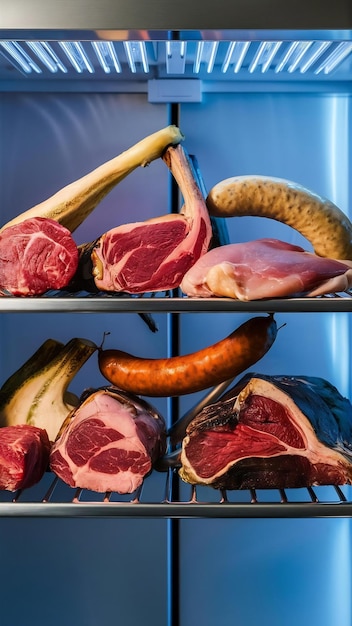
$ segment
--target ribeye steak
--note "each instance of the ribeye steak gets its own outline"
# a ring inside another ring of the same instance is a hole
[[[78,265],[78,249],[71,235],[70,231],[52,219],[36,217],[27,219],[21,223],[6,228],[0,235],[0,291],[16,296],[33,296],[40,295],[51,289],[61,289],[68,284],[76,272]]]

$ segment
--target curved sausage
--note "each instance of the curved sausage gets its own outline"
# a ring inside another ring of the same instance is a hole
[[[295,183],[283,179],[260,176],[239,176],[222,180],[210,190],[206,201],[209,213],[215,216],[225,217],[248,216],[256,216],[270,218],[284,223],[298,231],[312,244],[315,253],[320,256],[342,260],[352,260],[352,224],[344,213],[338,207],[328,200]]]
[[[251,366],[264,356],[272,345],[277,335],[277,326],[273,315],[250,318],[226,338],[210,346],[199,351],[185,355],[159,359],[148,359],[137,357],[122,351],[113,349],[99,350],[98,361],[100,372],[111,383],[120,389],[140,395],[159,397],[166,396],[179,396],[203,390],[236,376]]]

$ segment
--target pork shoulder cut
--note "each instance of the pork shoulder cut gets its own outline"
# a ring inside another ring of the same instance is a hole
[[[352,405],[328,381],[316,377],[266,376],[259,374],[247,374],[217,402],[203,409],[189,425],[182,444],[180,477],[191,484],[202,484],[224,489],[296,488],[317,485],[333,485],[352,484]]]
[[[206,252],[209,246],[212,234],[211,224],[204,198],[195,179],[189,158],[180,144],[166,149],[163,159],[173,175],[183,196],[184,204],[180,214],[169,214],[142,222],[127,224],[112,229],[102,235],[92,246],[92,250],[88,248],[92,263],[92,272],[96,287],[103,291],[125,292],[133,294],[171,290],[178,287],[184,275],[200,256]],[[84,251],[81,255],[82,262],[85,262]]]
[[[0,234],[0,292],[17,296],[35,296],[40,295],[51,289],[61,289],[69,283],[77,270],[79,257],[78,250],[69,230],[51,218],[33,217],[4,229]]]
[[[221,296],[246,301],[270,298],[313,296],[345,291],[352,286],[352,262],[324,258],[306,251],[302,248],[276,239],[261,239],[241,243],[229,244],[209,251],[199,259],[185,275],[181,283],[181,289],[187,296],[203,297]]]
[[[117,492],[121,494],[132,493],[138,488],[152,469],[154,462],[166,452],[166,428],[164,419],[150,404],[139,398],[111,387],[105,387],[87,393],[77,408],[73,410],[52,449],[50,457],[50,466],[52,471],[71,487],[77,487],[98,492]]]
[[[0,489],[4,490],[13,491],[20,489],[28,488],[39,482],[48,467],[49,461],[50,444],[46,430],[30,425],[24,424],[2,427],[0,430]]]

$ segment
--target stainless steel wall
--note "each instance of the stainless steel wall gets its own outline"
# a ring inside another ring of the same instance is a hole
[[[24,519],[18,520],[0,519],[0,593],[2,626],[59,626],[89,626],[119,624],[130,626],[141,624],[165,625],[167,596],[166,569],[167,522],[163,520],[81,520],[62,519],[36,520]],[[0,94],[0,161],[1,183],[0,190],[1,222],[45,199],[61,188],[117,154],[145,136],[167,124],[166,107],[149,106],[145,96],[82,94]],[[137,315],[73,315],[68,318],[60,314],[2,314],[0,324],[1,360],[1,384],[49,336],[64,342],[75,336],[86,337],[100,344],[105,331],[109,331],[112,344],[129,350],[134,346],[150,355],[162,352],[166,339],[165,315],[158,318],[159,331],[154,335]],[[166,167],[161,161],[145,170],[141,169],[121,183],[117,194],[113,191],[77,233],[77,242],[90,241],[113,225],[168,212],[168,176]],[[72,389],[80,393],[87,387],[107,384],[99,373],[96,360],[92,358],[76,377]],[[156,488],[153,482],[150,488],[152,498]]]
[[[242,626],[269,625],[336,626],[335,606],[339,606],[339,626],[350,626],[350,563],[349,524],[348,520],[284,521],[188,521],[181,522],[181,626],[194,624],[226,626],[236,623]],[[0,520],[2,626],[65,625],[78,626],[143,623],[164,626],[166,611],[166,522],[99,520]],[[292,93],[242,93],[233,94],[204,94],[202,103],[182,105],[179,124],[186,137],[185,147],[197,156],[208,189],[222,178],[242,174],[262,174],[290,179],[332,199],[347,211],[351,203],[349,172],[351,157],[351,99],[345,96]],[[0,204],[1,222],[35,204],[151,132],[167,124],[167,106],[148,103],[145,94],[37,94],[29,93],[0,94]],[[84,335],[100,344],[104,331],[110,331],[109,345],[151,356],[165,355],[166,325],[165,315],[156,315],[159,331],[153,335],[136,315],[87,315],[1,314],[0,335],[1,347],[0,376],[2,383],[49,335],[61,340]],[[346,395],[351,394],[349,365],[350,323],[347,315],[310,315],[277,315],[278,323],[286,323],[270,353],[256,367],[266,373],[308,374],[326,377]],[[78,243],[93,239],[105,230],[120,223],[147,218],[167,212],[168,180],[165,164],[157,162],[125,179],[77,232]],[[181,321],[181,350],[187,353],[224,337],[248,316],[237,314],[216,316],[188,314]],[[300,245],[305,243],[296,232],[270,221],[243,218],[230,220],[229,229],[232,242],[272,235]],[[72,391],[104,384],[92,359],[75,379]],[[181,399],[181,411],[185,410],[197,400],[198,395]]]
[[[332,626],[336,621],[343,626],[351,626],[351,590],[350,520],[183,520],[181,524],[181,562],[184,569],[181,602],[181,623],[190,626],[195,620],[203,626],[239,624],[243,626],[262,624],[273,626],[293,626],[298,622],[305,626]],[[348,214],[352,207],[350,178],[351,158],[351,97],[294,93],[245,93],[221,95],[207,94],[202,104],[182,106],[181,124],[190,151],[197,153],[208,190],[220,180],[236,175],[259,174],[285,178],[299,183],[332,200]],[[277,315],[277,323],[286,323],[270,351],[251,371],[270,373],[318,375],[330,379],[346,396],[351,397],[351,322],[347,314],[316,315],[318,314]],[[275,237],[307,248],[307,242],[290,228],[262,218],[230,218],[229,225],[231,241],[244,241],[261,237]],[[220,321],[198,316],[183,320],[183,349],[201,342],[199,336],[210,342],[223,336],[240,322],[236,315],[222,316]]]

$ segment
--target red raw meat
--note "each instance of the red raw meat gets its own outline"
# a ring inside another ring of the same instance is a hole
[[[5,426],[0,429],[0,489],[4,490],[13,491],[30,487],[39,482],[48,467],[49,462],[50,444],[46,430],[38,428],[34,426],[24,425]]]
[[[171,290],[178,287],[184,275],[197,259],[207,251],[212,235],[211,223],[204,199],[195,180],[188,158],[182,147],[178,145],[167,150],[163,158],[173,175],[183,195],[185,204],[180,214],[170,214],[142,222],[138,222],[117,227],[103,234],[95,245],[92,254],[93,272],[96,288],[105,291],[125,292],[133,294]]]
[[[50,458],[50,467],[62,480],[72,487],[77,487],[100,492],[132,493],[141,485],[145,476],[149,474],[155,461],[166,452],[166,428],[164,420],[149,404],[138,398],[111,388],[104,388],[92,392],[73,413],[69,423],[58,440],[54,443]]]
[[[346,262],[321,257],[306,251],[302,248],[276,239],[261,239],[242,243],[230,244],[211,250],[201,257],[185,275],[181,284],[182,291],[189,296],[201,297],[222,296],[246,301],[269,298],[296,296],[314,296],[347,290],[352,284],[352,268]]]
[[[248,374],[217,402],[203,409],[189,425],[182,446],[180,475],[187,483],[208,485],[223,489],[295,488],[316,485],[333,485],[352,484],[352,404],[333,386],[322,378],[299,376],[266,376],[259,374]]]
[[[34,217],[7,228],[0,235],[0,290],[7,292],[15,296],[33,296],[40,295],[51,289],[59,289],[65,287],[73,277],[78,267],[78,248],[71,235],[70,231],[54,220],[46,218]]]

